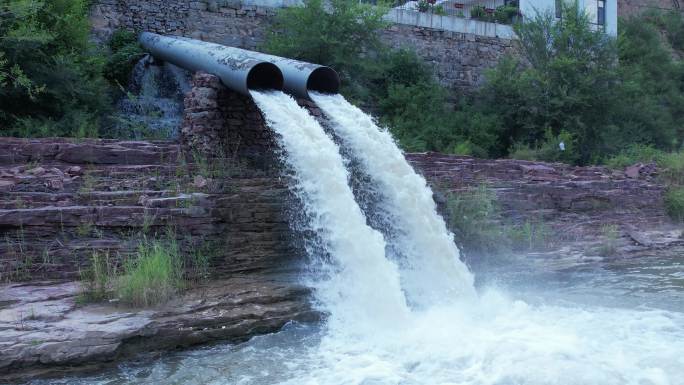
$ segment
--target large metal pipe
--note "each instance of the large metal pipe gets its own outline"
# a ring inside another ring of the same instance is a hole
[[[257,57],[275,64],[282,71],[284,78],[284,89],[288,92],[302,98],[310,99],[309,91],[317,91],[323,93],[335,94],[339,92],[340,84],[338,73],[329,67],[261,53],[257,53]]]
[[[298,97],[310,99],[309,91],[316,91],[324,93],[339,93],[340,81],[337,72],[328,67],[256,52],[180,37],[167,37],[146,32],[141,35],[140,40],[143,46],[155,56],[190,70],[203,70],[217,75],[224,79],[224,77],[214,71],[206,68],[205,62],[212,64],[218,61],[232,63],[236,60],[241,63],[246,57],[263,64],[275,64],[282,74],[280,78],[281,84],[280,88],[273,86],[260,88],[273,88],[282,89]],[[245,88],[238,89],[224,80],[225,85],[243,93],[248,93],[249,85]],[[265,70],[254,74],[254,79],[261,79],[262,75],[267,75]],[[223,72],[233,72],[232,65],[228,70],[225,63],[221,63]],[[210,55],[209,60],[205,59],[206,54]],[[244,58],[238,60],[238,56]],[[220,60],[215,59],[220,56]],[[203,66],[199,67],[200,62]]]
[[[147,32],[140,34],[139,40],[142,46],[154,56],[162,60],[192,71],[203,71],[218,76],[226,87],[249,96],[249,89],[273,89],[282,90],[284,84],[283,75],[279,68],[271,62],[255,57],[254,52],[207,42],[187,38],[164,36]]]

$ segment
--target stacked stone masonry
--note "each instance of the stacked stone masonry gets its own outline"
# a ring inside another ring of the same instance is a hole
[[[405,48],[413,50],[433,68],[438,79],[443,86],[454,89],[468,90],[483,83],[485,69],[493,67],[505,54],[514,52],[513,40],[425,28],[397,24],[384,31],[382,36],[384,41],[394,48]]]
[[[166,233],[169,228],[175,229],[182,247],[189,248],[201,243],[217,245],[211,251],[212,272],[217,276],[254,271],[274,271],[290,268],[292,259],[298,252],[292,247],[286,211],[288,191],[282,180],[258,170],[248,169],[232,159],[215,159],[200,153],[180,155],[179,145],[168,141],[145,142],[121,142],[110,140],[31,139],[7,139],[0,140],[0,273],[3,281],[30,278],[75,278],[87,267],[94,252],[106,253],[112,258],[121,259],[135,251],[142,238]],[[211,163],[222,161],[219,167],[207,171]]]
[[[185,108],[184,117],[181,129],[181,140],[185,149],[191,152],[196,151],[214,156],[223,156],[238,157],[262,168],[267,169],[274,165],[274,155],[276,151],[276,145],[270,131],[265,125],[264,120],[258,108],[250,97],[232,91],[223,86],[217,77],[204,73],[198,73],[193,76],[190,92],[186,95],[184,100]]]
[[[654,9],[665,10],[677,10],[684,13],[684,3],[680,0],[618,0],[618,13],[619,17],[626,17],[638,15],[645,11]]]

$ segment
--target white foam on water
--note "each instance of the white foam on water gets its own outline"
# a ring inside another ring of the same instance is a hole
[[[325,336],[315,353],[293,370],[294,377],[281,383],[286,384],[362,384],[405,385],[412,384],[431,385],[446,384],[491,385],[684,385],[684,318],[681,313],[656,310],[637,310],[588,307],[531,306],[524,302],[509,299],[497,292],[489,292],[476,302],[435,306],[429,310],[413,312],[410,320],[399,329],[355,339],[343,334]]]
[[[382,323],[405,316],[408,312],[403,294],[400,288],[398,269],[395,264],[384,257],[385,243],[381,234],[367,225],[365,217],[356,202],[348,183],[348,174],[337,146],[314,118],[291,97],[279,91],[260,92],[252,91],[252,96],[284,150],[284,160],[293,170],[296,187],[310,220],[309,226],[320,238],[324,248],[334,259],[325,278],[315,283],[318,299],[331,316],[331,323],[356,324],[371,327],[378,322]]]
[[[558,305],[530,304],[510,297],[497,290],[484,290],[478,295],[467,295],[473,278],[465,267],[456,263],[458,255],[451,247],[423,243],[432,236],[421,232],[429,230],[442,233],[434,238],[435,243],[451,238],[430,210],[422,219],[415,206],[434,209],[426,200],[426,188],[396,157],[396,151],[373,146],[369,151],[385,155],[389,160],[378,159],[377,167],[385,167],[384,171],[368,170],[400,196],[392,198],[407,203],[401,206],[416,216],[416,225],[426,226],[419,233],[411,232],[424,250],[417,249],[411,256],[432,266],[411,276],[413,288],[428,294],[427,299],[443,290],[453,298],[449,301],[427,301],[425,305],[409,309],[404,300],[397,267],[385,257],[383,238],[378,232],[369,228],[348,184],[348,175],[337,147],[315,120],[290,97],[280,92],[252,92],[254,97],[285,151],[284,159],[294,171],[294,181],[311,223],[332,260],[320,280],[314,282],[314,289],[323,309],[331,314],[323,325],[300,328],[294,325],[278,333],[258,337],[238,346],[219,346],[187,353],[184,359],[167,362],[159,359],[152,368],[130,368],[113,381],[104,377],[81,381],[65,380],[68,384],[119,383],[142,384],[295,385],[684,385],[684,315],[681,311],[593,306],[590,298],[583,304]],[[367,131],[365,140],[374,141],[370,124],[359,132]],[[393,173],[402,177],[377,176],[383,173]],[[423,189],[416,193],[411,186]],[[617,289],[615,296],[625,293]],[[441,265],[445,271],[435,271]]]
[[[398,234],[394,241],[405,262],[401,265],[402,285],[411,303],[423,306],[457,299],[464,296],[474,296],[473,276],[465,264],[460,261],[460,255],[452,234],[448,230],[442,217],[438,214],[431,190],[423,177],[414,171],[388,131],[377,126],[371,117],[339,95],[312,93],[312,98],[331,121],[335,132],[352,151],[352,155],[360,161],[365,173],[369,175],[378,192],[384,197],[384,202]]]

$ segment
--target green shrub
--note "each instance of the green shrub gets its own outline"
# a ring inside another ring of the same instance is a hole
[[[512,159],[534,161],[540,160],[540,155],[538,149],[533,148],[529,145],[522,143],[516,142],[509,150],[509,157]]]
[[[670,184],[675,185],[684,186],[684,150],[679,152],[663,154],[658,160],[658,164],[662,169],[662,173],[665,178]]]
[[[496,195],[492,190],[485,185],[448,195],[446,208],[448,221],[451,229],[455,234],[460,247],[467,253],[484,254],[499,254],[508,250],[509,242],[503,226],[497,226],[496,221],[500,219]]]
[[[118,296],[123,302],[138,306],[151,306],[165,301],[171,298],[183,286],[183,262],[179,253],[178,246],[174,240],[170,239],[163,242],[155,241],[141,244],[135,256],[127,260],[123,266],[123,274],[118,278],[117,290]]]
[[[575,149],[575,141],[573,135],[565,131],[561,131],[559,135],[555,136],[547,129],[544,140],[534,148],[524,143],[515,143],[509,151],[509,157],[513,159],[539,161],[556,162],[575,163],[579,155]]]
[[[92,136],[97,134],[100,116],[111,107],[107,84],[102,75],[104,58],[100,50],[89,41],[88,1],[84,0],[14,0],[0,5],[1,20],[0,25],[0,83],[4,85],[0,89],[0,135],[43,136]]]
[[[426,0],[419,0],[418,5],[417,3],[417,8],[419,12],[427,12],[430,10],[431,6]]]
[[[117,85],[124,85],[128,84],[131,73],[135,65],[140,59],[144,55],[144,51],[137,41],[137,34],[127,30],[119,30],[114,32],[108,43],[111,52],[105,65],[104,69],[106,78],[111,82]]]
[[[504,24],[512,24],[517,16],[519,11],[517,6],[506,4],[508,5],[502,5],[497,7],[494,12],[493,18],[497,23]]]
[[[684,139],[684,89],[681,85],[684,80],[684,67],[681,61],[673,58],[672,51],[673,47],[664,38],[656,18],[646,16],[622,20],[619,27],[621,32],[618,39],[621,86],[615,90],[619,93],[620,103],[615,114],[615,128],[608,133],[612,138],[610,151],[614,152],[632,143],[640,143],[667,151],[679,149]]]
[[[469,155],[484,157],[491,153],[495,153],[498,142],[498,129],[501,125],[496,116],[488,116],[472,109],[468,104],[460,104],[457,110],[445,102],[446,94],[445,90],[432,81],[408,86],[402,85],[390,85],[386,98],[380,102],[381,122],[389,127],[404,149],[411,151],[426,151],[431,150],[446,153],[458,153],[457,149],[462,150],[464,145],[468,142]]]
[[[660,162],[665,154],[664,152],[648,145],[638,144],[633,144],[616,155],[606,160],[605,164],[609,167],[617,169],[624,168],[639,163],[643,163]]]
[[[543,250],[548,249],[552,243],[553,239],[553,233],[549,227],[541,220],[534,221],[526,220],[525,222],[519,225],[514,225],[507,228],[506,234],[513,249],[520,251]]]
[[[684,185],[684,151],[668,153],[651,146],[636,144],[629,147],[606,161],[608,167],[619,169],[639,163],[655,163],[660,167],[662,176],[665,182],[672,185]]]
[[[503,58],[493,70],[487,72],[485,85],[477,92],[478,107],[485,113],[499,117],[505,130],[501,131],[500,152],[505,153],[516,144],[538,148],[551,137],[572,136],[573,151],[566,151],[561,158],[571,155],[570,159],[559,160],[589,163],[604,150],[605,132],[614,122],[609,112],[617,100],[615,90],[618,78],[616,65],[617,52],[613,39],[601,32],[594,31],[586,15],[573,6],[563,8],[563,23],[558,23],[554,14],[546,13],[537,15],[533,20],[514,26],[519,37],[521,58],[513,57]]]
[[[671,187],[667,192],[665,196],[665,206],[669,216],[673,219],[677,221],[684,221],[684,187]]]
[[[668,41],[675,50],[684,51],[684,15],[678,10],[667,11],[655,10],[648,10],[643,13],[642,18],[649,23],[659,28],[664,34]]]
[[[492,17],[487,13],[485,6],[480,5],[476,5],[471,8],[470,13],[472,19],[474,19],[482,21],[492,21]]]
[[[493,70],[487,72],[485,85],[476,94],[474,107],[486,115],[497,116],[505,129],[500,132],[498,152],[515,157],[546,159],[551,155],[559,161],[583,164],[600,162],[615,155],[625,148],[634,145],[648,146],[665,151],[681,148],[684,133],[684,66],[672,53],[672,47],[659,31],[658,18],[636,18],[623,20],[620,25],[620,34],[617,40],[593,29],[585,15],[572,5],[563,8],[563,23],[558,23],[552,13],[541,14],[515,27],[519,37],[521,58],[510,57],[502,59]],[[542,151],[549,140],[549,129],[553,138],[569,134],[572,138],[573,151],[557,152]]]
[[[603,241],[598,250],[599,255],[604,257],[608,257],[615,256],[617,252],[619,234],[619,230],[617,225],[605,225],[601,227],[601,232],[603,237]]]

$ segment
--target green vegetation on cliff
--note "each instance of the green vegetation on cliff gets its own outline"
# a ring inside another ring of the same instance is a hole
[[[622,168],[639,163],[656,163],[659,167],[659,176],[661,180],[667,187],[667,191],[665,197],[665,206],[668,213],[672,219],[684,222],[684,151],[674,152],[668,153],[650,146],[640,145],[636,144],[628,147],[617,155],[611,158],[606,162],[609,167],[618,168]]]
[[[515,251],[535,251],[549,249],[556,240],[557,236],[545,223],[542,218],[528,219],[519,223],[509,223],[502,217],[502,210],[495,191],[490,186],[482,185],[447,195],[446,208],[446,216],[450,230],[454,232],[460,247],[468,255],[481,257],[506,254]]]
[[[177,243],[171,238],[163,242],[159,241],[152,241],[141,244],[135,257],[129,259],[124,263],[122,275],[118,279],[116,287],[118,296],[122,301],[138,306],[148,306],[163,302],[171,298],[183,284],[183,263]]]
[[[661,37],[659,20],[666,18],[673,27],[684,31],[681,23],[677,25],[673,20],[681,20],[681,15],[637,18],[622,21],[618,40],[593,29],[586,15],[571,7],[563,10],[564,16],[561,23],[555,21],[555,15],[543,14],[524,24],[516,25],[521,55],[503,60],[487,74],[487,82],[474,95],[472,100],[477,109],[486,115],[499,117],[501,125],[500,150],[518,158],[557,161],[580,164],[603,162],[609,157],[632,145],[648,146],[667,151],[680,149],[684,138],[684,86],[684,66],[673,54],[672,41]],[[560,151],[560,142],[565,144],[565,151]]]
[[[484,116],[466,106],[461,110],[454,110],[450,103],[450,95],[436,80],[431,70],[412,49],[391,49],[380,41],[379,31],[388,25],[381,17],[387,9],[349,0],[333,0],[328,5],[319,0],[306,0],[304,7],[285,8],[280,11],[265,46],[267,51],[275,54],[318,63],[330,66],[338,70],[342,79],[342,95],[378,115],[382,123],[392,128],[394,134],[404,149],[411,151],[436,150],[483,156],[496,152],[493,146],[499,136],[487,128],[495,126],[493,117]]]
[[[346,97],[372,111],[390,128],[405,149],[411,151],[427,150],[492,157],[510,156],[528,159],[558,161],[579,164],[602,162],[631,144],[647,145],[667,152],[681,148],[684,137],[684,66],[673,52],[684,44],[684,23],[680,14],[649,14],[644,17],[621,21],[621,35],[616,39],[594,29],[588,18],[574,6],[564,7],[562,22],[557,22],[554,14],[543,14],[515,27],[519,40],[519,56],[508,56],[487,73],[484,86],[468,95],[452,94],[437,83],[430,69],[410,50],[395,50],[383,45],[377,36],[385,25],[381,17],[382,9],[348,0],[335,0],[325,7],[320,0],[307,0],[304,7],[282,9],[265,48],[274,53],[332,66],[341,72],[345,86],[342,91]]]
[[[87,16],[88,1],[82,0],[55,0],[49,1],[27,0],[14,0],[0,4],[0,54],[3,58],[0,67],[0,72],[5,79],[0,90],[0,125],[3,135],[32,136],[93,136],[98,130],[98,115],[111,105],[106,93],[107,83],[101,75],[104,59],[88,39],[90,27]]]
[[[91,42],[87,0],[14,0],[1,2],[0,8],[0,136],[42,137],[47,136],[92,137],[106,135],[108,113],[112,110],[112,96],[117,90],[116,81],[126,83],[132,60],[140,57],[141,52],[136,42],[131,43],[130,36],[123,34],[115,35],[112,41],[109,59],[102,49]]]

